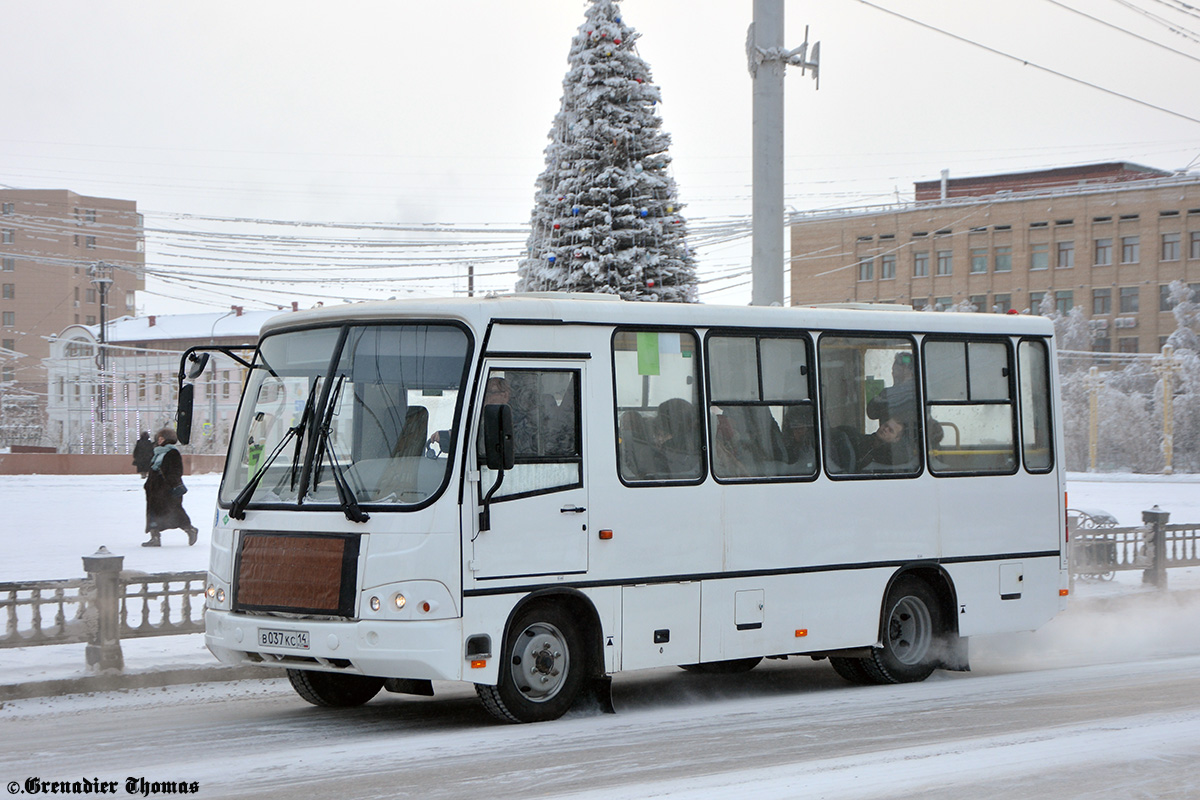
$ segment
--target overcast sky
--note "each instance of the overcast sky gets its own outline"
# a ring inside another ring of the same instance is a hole
[[[62,189],[135,201],[148,220],[148,268],[187,266],[187,250],[165,254],[158,229],[181,226],[177,215],[327,222],[526,224],[550,126],[558,107],[570,40],[583,20],[584,0],[459,0],[326,3],[210,0],[202,4],[131,0],[92,3],[41,0],[5,3],[0,48],[9,67],[0,86],[0,186]],[[798,211],[910,200],[913,181],[1000,172],[1104,161],[1129,161],[1170,170],[1200,165],[1200,15],[1177,0],[893,0],[787,1],[785,44],[821,41],[821,88],[790,67],[786,87],[786,203]],[[627,0],[619,5],[663,94],[661,109],[685,214],[696,228],[707,220],[750,213],[751,79],[746,68],[745,37],[753,13],[751,0]],[[700,250],[700,277],[735,276],[706,284],[705,301],[746,303],[750,296],[745,242]],[[150,279],[138,305],[146,314],[183,310],[184,288]],[[925,29],[879,9],[888,8],[962,38]],[[1064,9],[1075,7],[1121,31]],[[209,309],[229,300],[205,295]]]

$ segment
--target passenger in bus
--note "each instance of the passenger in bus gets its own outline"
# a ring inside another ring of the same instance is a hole
[[[621,473],[627,480],[642,480],[651,478],[667,470],[658,450],[649,422],[642,414],[634,410],[627,410],[621,416],[619,422]]]
[[[855,460],[854,471],[859,473],[903,470],[910,466],[913,459],[911,447],[905,437],[906,425],[897,415],[887,414],[874,432],[867,434],[859,434],[853,441]]]
[[[882,390],[868,402],[866,414],[868,418],[882,421],[885,414],[899,406],[915,407],[915,385],[912,352],[898,352],[894,358],[892,368],[892,384]]]
[[[797,466],[808,472],[813,466],[815,459],[814,434],[811,406],[797,405],[786,407],[783,416],[783,434],[785,457],[785,462],[790,468],[788,473],[794,473]]]
[[[698,441],[698,426],[695,410],[690,402],[681,398],[671,398],[659,404],[657,419],[657,439],[660,450],[665,462],[667,478],[683,478],[698,477],[700,473],[700,457]]]

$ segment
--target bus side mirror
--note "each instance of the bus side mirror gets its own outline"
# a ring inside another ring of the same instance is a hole
[[[186,380],[193,380],[203,372],[210,359],[210,353],[191,353],[188,358],[189,364],[186,370]]]
[[[514,462],[513,425],[511,408],[506,404],[486,405],[483,410],[483,441],[485,462],[488,469],[498,471],[512,469]]]
[[[176,432],[179,443],[187,445],[190,441],[190,435],[192,424],[194,384],[186,383],[180,387],[176,421]]]

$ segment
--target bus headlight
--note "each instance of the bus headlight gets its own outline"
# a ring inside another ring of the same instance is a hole
[[[402,610],[406,606],[407,602],[405,596],[401,593],[396,593],[393,599],[396,610]]]
[[[206,607],[214,609],[228,609],[229,607],[226,602],[227,594],[226,589],[218,583],[212,582],[207,585],[205,592],[205,603]]]

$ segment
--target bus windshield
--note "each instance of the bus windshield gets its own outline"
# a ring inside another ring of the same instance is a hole
[[[242,404],[235,425],[220,494],[221,504],[231,504],[242,495],[239,505],[343,505],[347,487],[356,503],[384,506],[420,505],[437,493],[445,482],[457,437],[457,408],[467,366],[468,337],[461,327],[443,325],[361,325],[287,332],[264,337],[245,386]]]

